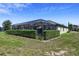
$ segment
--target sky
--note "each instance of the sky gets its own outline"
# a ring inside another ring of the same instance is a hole
[[[68,3],[0,3],[0,26],[2,26],[2,24],[5,20],[9,20],[13,23],[11,24],[15,24],[25,22],[39,19],[50,20],[57,22],[61,24],[67,25],[68,23],[69,22],[76,25],[79,25],[79,4],[77,3],[70,3],[72,4]]]

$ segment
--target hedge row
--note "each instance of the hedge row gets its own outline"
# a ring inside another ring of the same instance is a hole
[[[49,39],[54,38],[60,35],[60,32],[56,30],[44,30],[43,35],[42,36],[38,36],[36,32],[36,30],[9,30],[5,32],[8,34],[10,34],[20,36],[32,38],[36,39],[38,37],[40,39],[44,39],[45,40]]]
[[[44,40],[45,40],[57,37],[60,35],[60,31],[56,30],[45,30],[44,33]]]
[[[8,34],[10,34],[20,36],[32,38],[34,38],[35,40],[36,36],[36,31],[34,30],[9,30],[5,32]]]

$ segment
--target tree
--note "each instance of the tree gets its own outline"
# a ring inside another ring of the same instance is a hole
[[[68,21],[68,28],[69,32],[72,31],[72,23],[71,25]]]
[[[11,21],[9,20],[5,20],[7,21],[4,21],[2,25],[3,25],[3,30],[6,30],[4,31],[9,30],[11,29]]]

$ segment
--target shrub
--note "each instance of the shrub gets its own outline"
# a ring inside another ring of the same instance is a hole
[[[45,40],[49,39],[54,38],[60,35],[60,32],[56,30],[45,30],[44,33],[44,40]]]
[[[34,30],[7,30],[6,33],[9,34],[20,36],[32,38],[34,38],[35,40],[36,36],[36,31]]]
[[[60,32],[56,30],[44,30],[43,35],[43,36],[38,35],[40,36],[37,35],[36,30],[7,30],[6,33],[9,34],[20,36],[32,38],[37,39],[37,36],[39,40],[40,39],[44,39],[45,40],[49,39],[54,38],[60,35]]]
[[[70,33],[69,29],[67,32],[68,33]]]

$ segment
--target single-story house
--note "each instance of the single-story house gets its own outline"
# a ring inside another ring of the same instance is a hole
[[[44,30],[59,30],[60,32],[60,34],[65,33],[69,30],[68,29],[67,26],[57,23],[53,21],[47,20],[40,19],[31,21],[28,22],[20,23],[12,25],[12,28],[15,29],[35,29],[35,30],[39,27],[41,26]]]
[[[72,31],[77,31],[79,28],[79,26],[77,25],[72,25]]]

